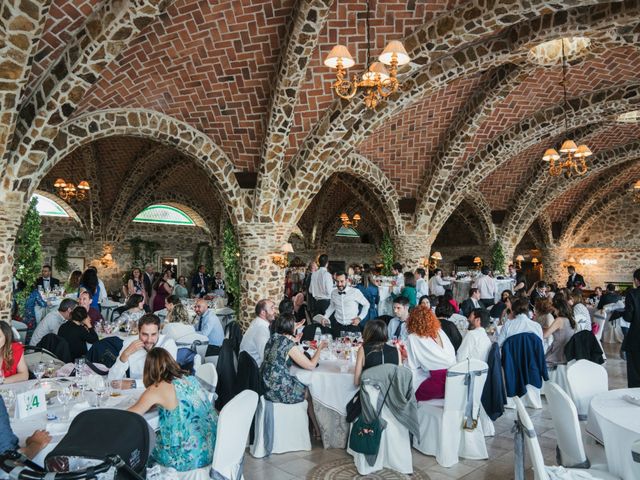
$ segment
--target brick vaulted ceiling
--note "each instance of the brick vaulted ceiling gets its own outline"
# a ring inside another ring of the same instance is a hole
[[[353,183],[334,180],[340,161],[358,153],[387,179],[395,196],[377,199],[384,205],[391,198],[434,199],[424,207],[438,229],[455,212],[451,225],[467,225],[476,213],[461,201],[471,190],[483,196],[489,210],[510,210],[527,197],[527,186],[548,181],[542,174],[540,156],[547,146],[561,142],[564,132],[546,127],[541,112],[548,111],[554,123],[561,124],[560,68],[535,66],[525,60],[529,46],[576,31],[593,38],[592,50],[584,58],[572,61],[567,86],[573,128],[597,155],[639,141],[639,126],[613,124],[613,113],[640,108],[640,51],[638,47],[640,7],[637,1],[604,2],[572,0],[564,2],[473,2],[461,0],[371,0],[374,56],[390,39],[407,39],[407,48],[419,58],[400,74],[406,85],[402,94],[393,97],[374,114],[352,108],[354,102],[337,101],[331,89],[332,73],[321,62],[334,43],[346,44],[360,67],[366,56],[365,1],[348,0],[218,1],[202,0],[146,1],[165,8],[135,36],[122,42],[113,58],[99,68],[97,78],[88,84],[67,121],[106,109],[145,109],[169,116],[206,135],[229,159],[235,172],[261,173],[275,96],[279,91],[292,38],[311,46],[310,55],[297,57],[302,75],[291,88],[296,92],[295,101],[280,127],[285,136],[279,184],[284,192],[290,185],[285,166],[295,175],[314,145],[333,145],[336,166],[321,180],[334,183],[320,190],[313,204],[300,203],[306,212],[297,216],[302,230],[309,230],[319,216],[332,222],[336,210],[356,207],[347,205]],[[103,215],[107,218],[123,183],[133,192],[147,186],[127,180],[137,162],[140,179],[157,178],[156,198],[170,192],[219,218],[224,212],[204,171],[171,147],[132,136],[116,136],[83,145],[49,171],[40,188],[50,190],[50,182],[97,158]],[[41,36],[33,52],[33,62],[21,93],[28,99],[96,11],[104,5],[99,0],[52,0],[43,22]],[[577,193],[595,183],[595,177],[588,176],[581,182],[553,189],[555,207],[544,208],[553,222],[566,221],[579,200]],[[489,167],[482,166],[501,138],[533,117],[538,125],[509,141],[522,143],[522,148],[512,148]],[[341,121],[357,135],[323,144],[320,138]],[[627,91],[614,107],[598,104],[624,87]],[[521,215],[518,220],[523,233],[536,221]],[[295,34],[296,26],[304,21],[317,27]],[[593,118],[580,118],[581,111],[595,104]],[[451,207],[442,220],[430,208],[442,209],[450,203]],[[464,192],[439,194],[458,184]],[[376,233],[389,227],[389,218],[380,222]],[[364,121],[354,122],[352,112]],[[461,149],[453,155],[450,146]]]

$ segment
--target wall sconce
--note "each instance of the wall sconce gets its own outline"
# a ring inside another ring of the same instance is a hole
[[[430,266],[432,269],[436,269],[438,265],[438,261],[441,261],[443,258],[440,252],[439,251],[435,251],[431,256],[430,258],[432,259]]]
[[[535,270],[536,266],[537,267],[540,262],[539,261],[537,258],[538,257],[533,257],[531,261]]]
[[[523,255],[517,255],[516,260],[515,258],[517,268],[520,269],[521,269],[522,265],[522,262],[526,259],[524,259]]]
[[[100,258],[100,262],[104,268],[111,266],[114,262],[113,257],[111,253],[105,253],[101,259]]]
[[[570,264],[575,264],[576,262],[576,261],[575,257],[572,256],[568,258],[567,262]]]
[[[473,262],[476,266],[477,269],[479,269],[482,267],[483,263],[481,257],[477,256],[473,259]]]
[[[288,254],[294,252],[293,248],[291,243],[284,243],[281,248],[281,252],[271,254],[272,262],[280,268],[286,268],[288,265]]]
[[[598,263],[596,259],[583,258],[585,259],[580,259],[579,263],[584,266],[591,265],[595,265]]]

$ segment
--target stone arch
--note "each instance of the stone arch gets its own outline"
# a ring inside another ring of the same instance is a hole
[[[156,111],[140,109],[124,109],[120,110],[103,110],[89,113],[73,119],[62,126],[47,157],[32,178],[21,180],[20,188],[28,191],[36,186],[53,166],[76,149],[97,139],[115,136],[132,136],[150,139],[174,147],[204,169],[215,186],[222,203],[234,224],[243,221],[247,206],[244,201],[246,196],[239,186],[233,172],[233,165],[224,152],[206,135],[182,121]]]
[[[86,228],[81,218],[69,203],[64,200],[58,196],[49,192],[42,190],[35,190],[32,194],[37,194],[50,200],[58,205],[62,209],[63,209],[68,216],[80,224],[80,226],[84,229]]]
[[[485,239],[489,242],[492,242],[496,240],[496,230],[491,215],[491,209],[484,195],[480,190],[476,189],[470,193],[466,198],[468,204],[476,215],[479,221],[479,226]]]

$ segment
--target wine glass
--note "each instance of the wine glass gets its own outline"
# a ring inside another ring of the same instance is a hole
[[[37,379],[36,386],[40,386],[42,377],[44,376],[46,369],[45,365],[41,360],[37,365],[35,369],[34,373]]]
[[[1,386],[4,382],[4,374],[2,369],[0,369],[0,384]]]
[[[61,418],[63,420],[67,420],[69,417],[67,407],[71,399],[71,391],[69,387],[64,387],[58,391],[57,395],[57,399],[59,403],[63,406],[63,410]]]
[[[101,377],[94,380],[93,387],[93,391],[96,393],[98,406],[102,406],[103,402],[108,396],[108,386],[106,381]]]

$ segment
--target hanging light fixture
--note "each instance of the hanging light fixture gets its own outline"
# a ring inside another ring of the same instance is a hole
[[[633,184],[629,190],[633,195],[633,199],[634,203],[640,203],[640,179]]]
[[[77,186],[72,182],[66,182],[63,178],[59,178],[53,183],[57,193],[63,200],[67,201],[76,200],[81,201],[87,198],[90,187],[89,183],[84,180],[80,181]]]
[[[349,52],[346,46],[339,44],[333,47],[323,63],[327,66],[336,69],[336,80],[332,85],[335,92],[339,97],[348,100],[354,97],[359,90],[364,90],[366,108],[375,109],[381,99],[386,98],[398,90],[400,84],[397,78],[397,67],[410,63],[410,59],[402,43],[396,40],[389,42],[376,62],[370,63],[371,58],[370,51],[371,44],[370,37],[370,4],[367,0],[366,21],[367,54],[365,71],[359,80],[357,75],[352,75],[352,80],[348,80],[346,70],[355,65],[355,61]]]
[[[577,146],[573,140],[568,139],[563,142],[559,151],[561,154],[566,155],[565,159],[553,148],[547,149],[542,158],[545,161],[550,162],[549,169],[549,174],[553,176],[557,176],[563,173],[568,179],[574,173],[580,176],[586,174],[588,169],[585,158],[592,155],[591,149],[584,144]],[[565,42],[561,42],[562,56],[562,82],[564,102],[564,115],[565,133],[568,131],[567,112],[568,107],[566,85],[566,69]]]
[[[355,213],[351,219],[348,214],[344,211],[339,217],[342,223],[345,228],[357,228],[359,221],[362,219],[359,213]]]

